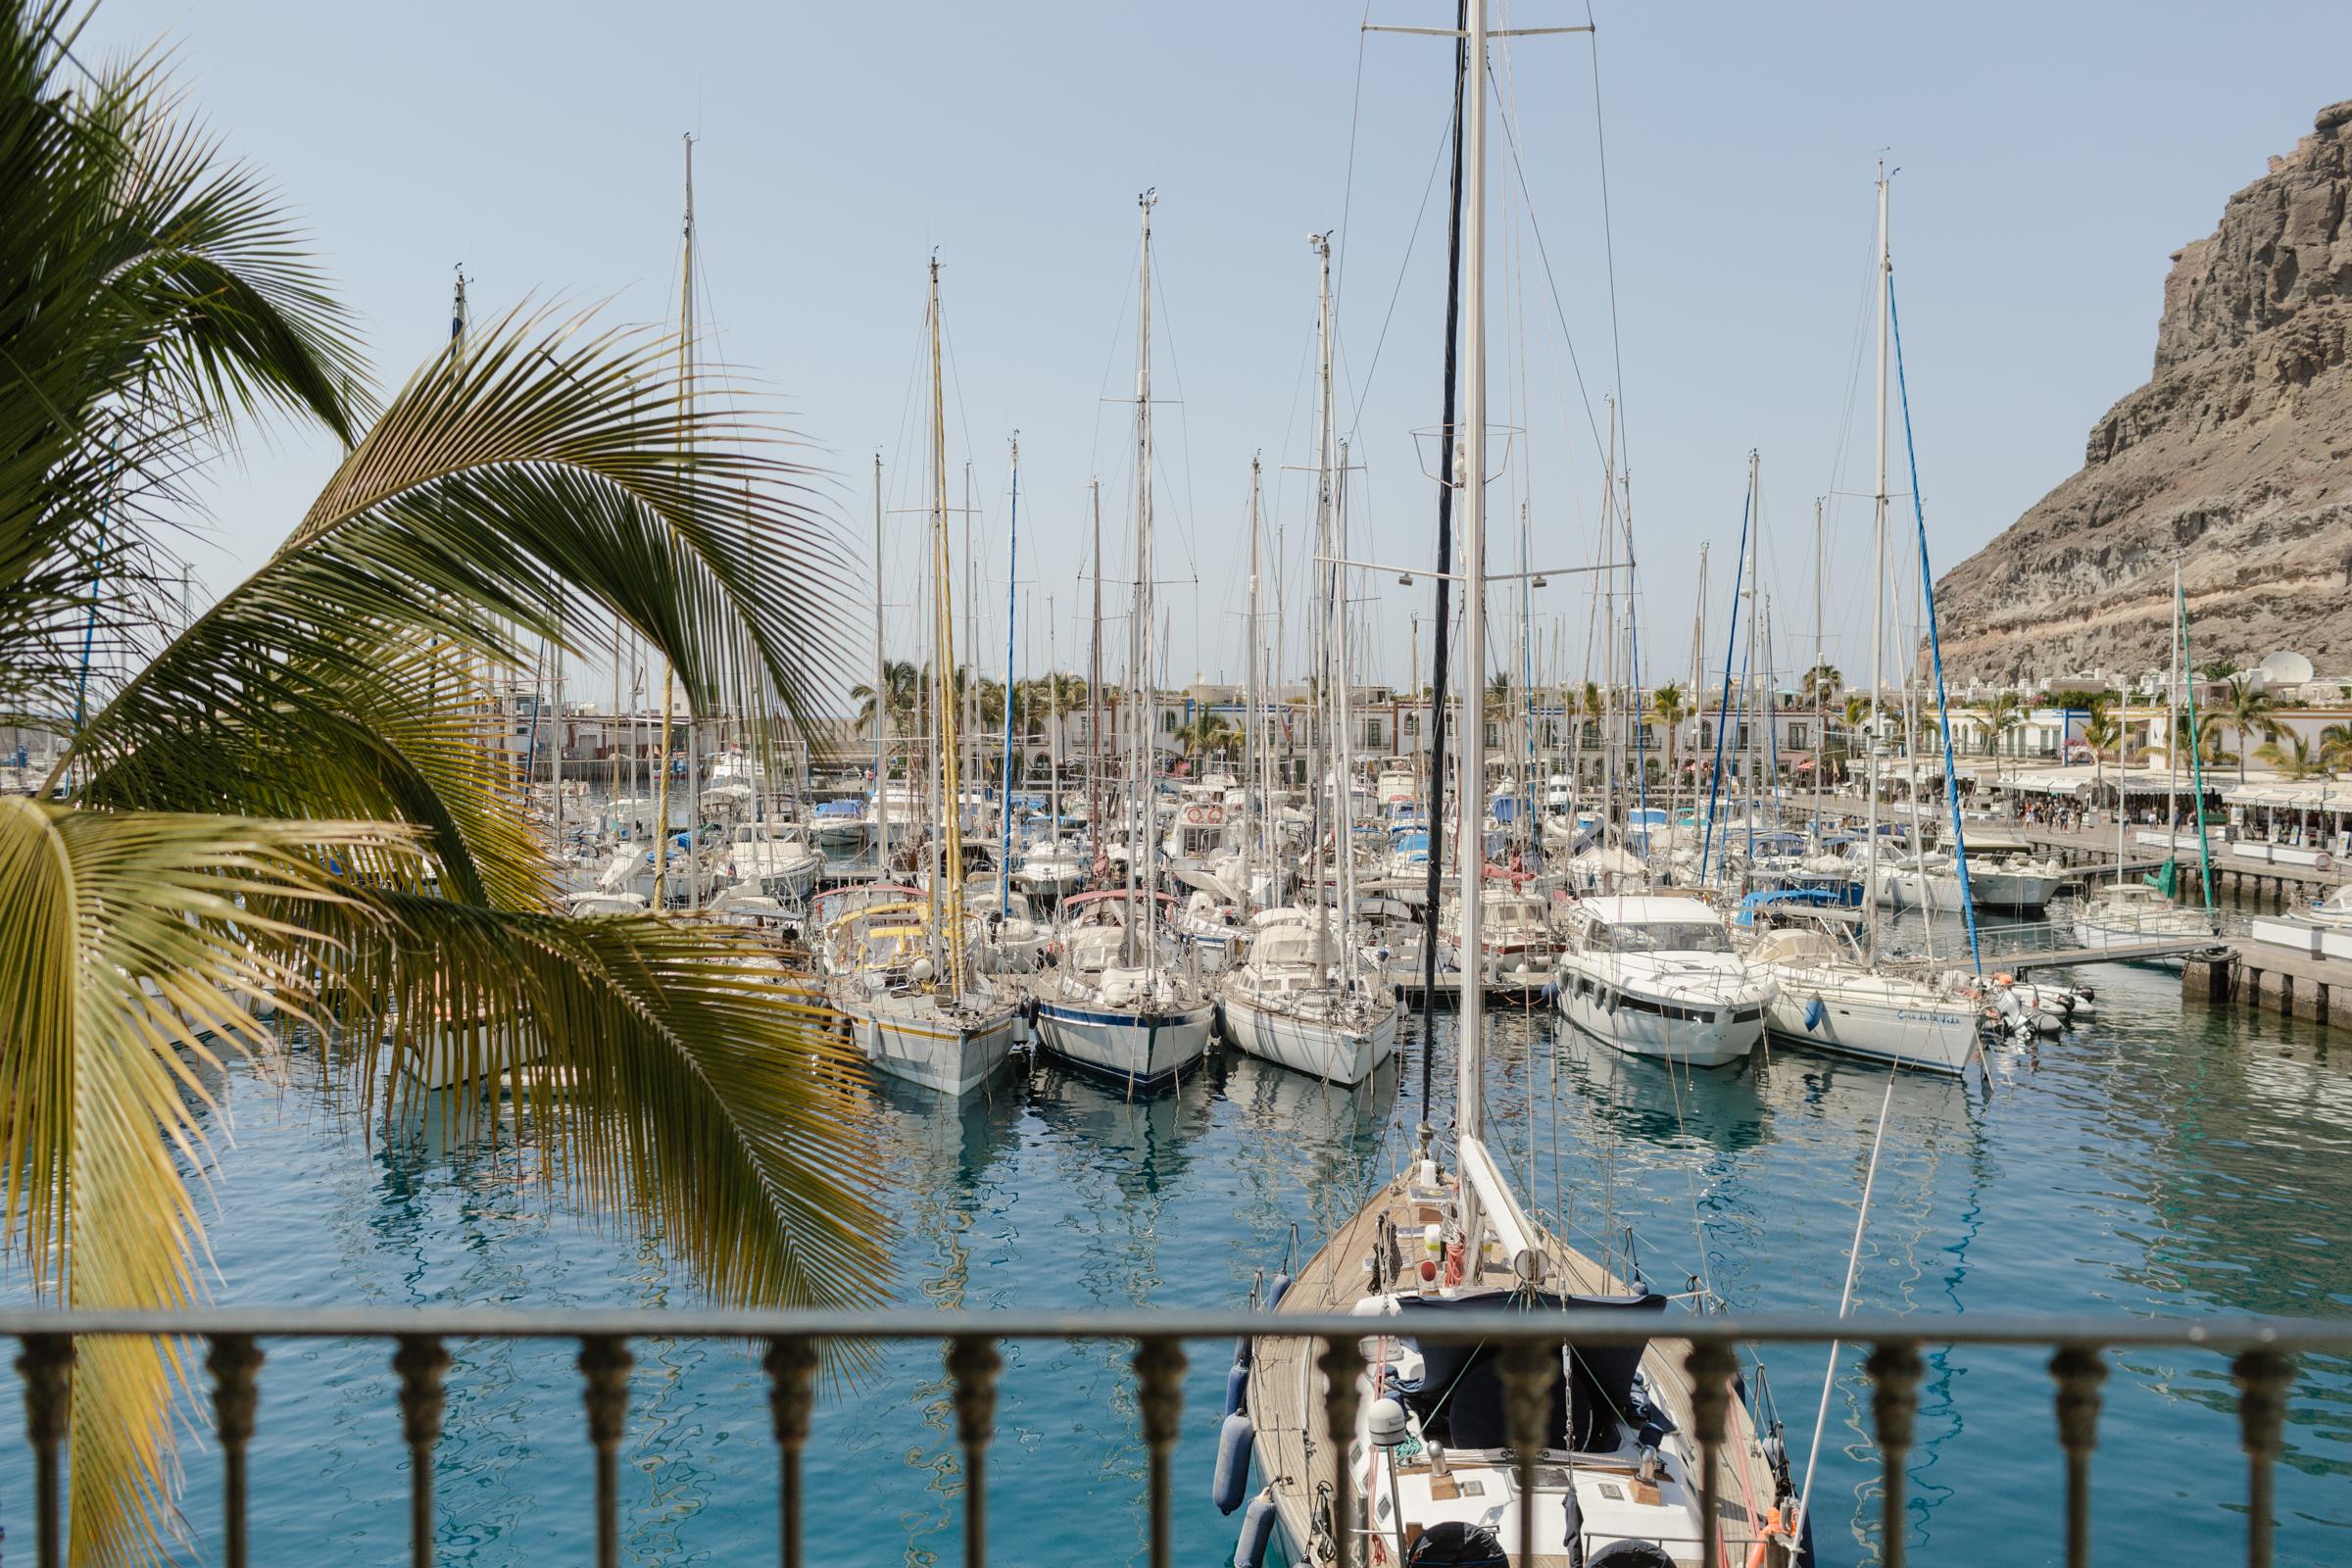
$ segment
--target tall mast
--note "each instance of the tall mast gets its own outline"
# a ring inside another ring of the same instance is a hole
[[[1050,822],[1047,843],[1055,848],[1057,859],[1060,837],[1061,706],[1062,689],[1057,661],[1057,644],[1054,598],[1050,593],[1048,623],[1049,647],[1048,688],[1050,767]]]
[[[1004,740],[1001,784],[1001,846],[999,861],[1000,917],[1009,917],[1011,799],[1014,770],[1014,652],[1016,616],[1018,480],[1019,469],[1018,431],[1011,436],[1008,524],[1008,553],[1006,656],[1004,687]]]
[[[693,136],[683,136],[685,164],[680,319],[678,353],[678,404],[677,440],[682,453],[686,447],[692,358],[694,238],[695,234],[692,163]],[[670,752],[672,743],[674,672],[665,650],[662,662],[662,696],[655,847],[654,907],[665,907],[669,806]],[[689,834],[690,875],[693,843]]]
[[[1486,678],[1485,578],[1485,483],[1487,471],[1485,270],[1487,97],[1484,76],[1487,48],[1486,0],[1466,0],[1468,90],[1465,105],[1465,218],[1462,254],[1463,295],[1460,411],[1453,478],[1460,491],[1463,529],[1460,570],[1464,586],[1465,706],[1458,746],[1457,807],[1462,821],[1454,845],[1460,879],[1463,984],[1457,1053],[1456,1139],[1477,1139],[1483,1131],[1483,923],[1482,918],[1484,766],[1483,692]]]
[[[1315,647],[1316,712],[1310,720],[1310,768],[1315,844],[1320,844],[1324,817],[1321,806],[1327,776],[1324,760],[1327,751],[1337,777],[1332,814],[1334,879],[1340,875],[1339,861],[1348,848],[1339,834],[1347,781],[1339,763],[1341,738],[1333,732],[1343,720],[1333,687],[1333,615],[1341,613],[1339,551],[1335,541],[1335,417],[1332,406],[1333,369],[1329,237],[1326,233],[1309,236],[1318,259],[1318,340],[1317,478],[1314,550],[1315,619],[1310,623]],[[1319,971],[1327,956],[1328,938],[1323,877],[1314,876],[1311,959]]]
[[[2168,861],[2177,859],[2176,824],[2178,819],[2179,746],[2178,727],[2173,715],[2178,695],[2180,691],[2182,625],[2179,560],[2176,556],[2173,571],[2173,593],[2174,609],[2170,665],[2166,697],[2168,772],[2167,805],[2165,819],[2165,851]],[[2123,768],[2128,748],[2123,723],[2118,719],[2118,772],[2119,815],[2123,801]]]
[[[1750,549],[1747,592],[1749,662],[1758,682],[1742,683],[1750,688],[1742,693],[1742,712],[1746,713],[1749,700],[1757,702],[1756,711],[1763,724],[1773,721],[1765,707],[1769,694],[1765,680],[1768,662],[1759,637],[1763,597],[1760,573],[1760,537],[1762,529],[1760,486],[1760,454],[1751,448],[1749,466]],[[1749,864],[1753,865],[1755,850],[1755,827],[1761,758],[1761,727],[1751,722],[1747,745],[1746,834]]]
[[[1265,731],[1260,612],[1261,462],[1252,454],[1249,515],[1250,558],[1247,625],[1247,656],[1246,741],[1249,747],[1246,779],[1257,787],[1258,801],[1254,833],[1245,839],[1243,890],[1245,906],[1255,885],[1254,875],[1261,854],[1269,864],[1273,846],[1263,841],[1273,816],[1270,748]]]
[[[1826,667],[1823,637],[1824,553],[1823,499],[1817,497],[1815,506],[1813,620],[1814,661],[1811,678],[1813,709],[1812,789],[1808,792],[1818,801],[1823,787],[1823,761],[1827,751],[1823,672]],[[1814,821],[1818,838],[1818,810],[1816,807]]]
[[[944,862],[938,874],[947,892],[941,918],[945,933],[947,959],[945,982],[950,997],[960,995],[964,982],[964,919],[959,783],[955,687],[955,652],[944,417],[944,387],[938,260],[930,262],[930,338],[932,380],[932,460],[935,501],[933,581],[938,655],[934,662],[942,777],[940,821]]]
[[[1866,911],[1865,956],[1874,964],[1878,955],[1879,778],[1878,736],[1884,647],[1884,596],[1886,567],[1888,455],[1887,400],[1890,260],[1888,245],[1888,188],[1883,162],[1878,172],[1878,266],[1875,430],[1876,458],[1874,488],[1874,561],[1867,781],[1868,793],[1864,902]]]
[[[1132,651],[1131,691],[1142,703],[1135,737],[1137,765],[1132,788],[1141,831],[1131,838],[1128,865],[1128,941],[1137,942],[1139,929],[1134,898],[1139,881],[1144,892],[1140,925],[1140,951],[1131,953],[1130,959],[1146,968],[1156,968],[1155,902],[1151,895],[1155,882],[1156,802],[1153,726],[1156,714],[1156,692],[1152,682],[1152,445],[1150,379],[1151,346],[1151,217],[1156,201],[1155,187],[1140,195],[1141,230],[1136,403],[1136,564],[1135,613],[1130,642]]]
[[[875,792],[878,876],[887,881],[889,865],[889,796],[888,785],[890,710],[891,702],[886,656],[883,601],[885,580],[883,470],[879,452],[874,457],[873,510],[874,514],[875,615],[874,619]]]
[[[1444,869],[1444,814],[1448,644],[1451,626],[1449,592],[1453,567],[1452,531],[1453,485],[1451,472],[1443,467],[1438,477],[1435,604],[1432,626],[1429,794],[1423,954],[1421,1114],[1416,1130],[1417,1151],[1426,1155],[1434,1138],[1431,1114],[1434,1053],[1437,954]],[[1440,436],[1446,447],[1440,463],[1450,466],[1455,439],[1463,202],[1465,86],[1468,76],[1467,0],[1457,0],[1457,21],[1462,35],[1455,40],[1446,312],[1444,329]]]
[[[1333,658],[1334,768],[1335,780],[1334,830],[1342,939],[1341,970],[1350,980],[1355,972],[1355,875],[1352,840],[1353,725],[1346,567],[1339,564],[1347,557],[1345,498],[1348,447],[1344,441],[1338,446],[1338,478],[1333,513],[1333,598],[1334,633]]]
[[[1089,695],[1092,713],[1089,729],[1089,834],[1097,857],[1103,853],[1105,827],[1102,808],[1102,773],[1103,764],[1102,668],[1101,649],[1102,616],[1102,571],[1100,483],[1090,480],[1093,574],[1092,628],[1089,661]]]

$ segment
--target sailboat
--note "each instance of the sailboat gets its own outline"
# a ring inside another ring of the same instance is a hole
[[[1863,875],[1879,891],[1862,912],[1863,938],[1857,945],[1842,921],[1791,911],[1779,928],[1758,930],[1746,952],[1751,962],[1776,986],[1766,1020],[1774,1037],[1838,1054],[1959,1075],[1980,1050],[1979,1027],[1984,1004],[1972,984],[1884,968],[1877,961],[1881,906],[1920,904],[1939,911],[1957,911],[1965,900],[1953,858],[1914,856],[1912,865],[1884,868],[1879,864],[1879,748],[1873,744],[1868,758],[1869,824]],[[1888,187],[1883,170],[1878,182],[1876,477],[1873,496],[1877,580],[1873,598],[1872,734],[1877,734],[1889,498],[1887,387],[1891,270],[1887,226]]]
[[[1308,906],[1265,909],[1251,919],[1246,960],[1222,980],[1218,989],[1226,1037],[1245,1053],[1338,1084],[1360,1084],[1395,1054],[1400,1016],[1394,987],[1367,963],[1357,932],[1349,756],[1348,612],[1335,494],[1334,448],[1337,415],[1332,403],[1331,269],[1329,235],[1313,236],[1320,267],[1320,403],[1317,510],[1318,582],[1328,586],[1321,609],[1331,628],[1317,690],[1335,710],[1327,726],[1334,749],[1334,846],[1338,908],[1324,906],[1317,877]],[[1257,490],[1252,474],[1251,556],[1256,559]]]
[[[2103,950],[2184,937],[2214,936],[2219,928],[2213,908],[2183,906],[2155,887],[2128,880],[2127,810],[2119,761],[2116,819],[2116,881],[2085,891],[2073,912],[2072,923],[2077,942],[2083,948]],[[2178,564],[2175,567],[2172,668],[2166,697],[2170,713],[2189,672],[2183,655],[2187,632]],[[2190,718],[2189,756],[2196,762],[2194,692],[2187,699]],[[2177,767],[2178,744],[2168,732],[2169,762]],[[2167,842],[2177,838],[2171,826],[2175,808],[2168,797]],[[2161,967],[2180,968],[2181,958],[2153,960]],[[2203,794],[2201,774],[2194,782],[2200,802]],[[2203,850],[2202,817],[2200,813],[2200,854]]]
[[[1718,1474],[1703,1477],[1687,1348],[1672,1337],[1666,1297],[1580,1252],[1526,1212],[1485,1136],[1486,1019],[1484,990],[1471,984],[1461,991],[1453,1168],[1443,1169],[1426,1127],[1415,1158],[1306,1259],[1273,1304],[1276,1315],[1351,1315],[1363,1321],[1354,1431],[1330,1431],[1312,1338],[1275,1334],[1252,1339],[1241,1362],[1243,1414],[1261,1483],[1235,1562],[1357,1560],[1523,1567],[1589,1562],[1695,1563],[1710,1537],[1721,1544],[1710,1560],[1782,1568],[1789,1559],[1763,1509],[1789,1496],[1741,1400],[1732,1399]],[[1459,418],[1441,433],[1461,522],[1462,646],[1467,670],[1486,670],[1485,527],[1488,446],[1485,321],[1486,0],[1464,0],[1465,39],[1456,52],[1460,320]],[[1501,1309],[1544,1314],[1569,1309],[1616,1311],[1657,1329],[1639,1348],[1592,1350],[1561,1343],[1546,1359],[1558,1370],[1536,1446],[1511,1448],[1496,1348],[1441,1345],[1415,1334],[1415,1322]],[[1476,813],[1485,797],[1485,740],[1475,716],[1461,727],[1454,759],[1463,828],[1451,837],[1466,949],[1478,951],[1483,867]],[[1706,1494],[1744,1499],[1708,1518]],[[1238,1486],[1219,1504],[1242,1502]]]
[[[982,1086],[1009,1056],[1018,1024],[1017,1002],[977,972],[966,909],[960,813],[946,805],[958,799],[953,603],[949,551],[938,261],[930,264],[931,432],[933,490],[931,564],[940,789],[932,799],[934,841],[944,849],[927,902],[910,899],[866,904],[821,934],[839,956],[831,997],[871,1064],[884,1073],[956,1097]]]
[[[1032,984],[1035,1020],[1042,1049],[1091,1072],[1116,1080],[1132,1093],[1167,1087],[1206,1054],[1214,1006],[1196,974],[1172,961],[1161,941],[1171,900],[1155,891],[1158,837],[1154,742],[1149,721],[1130,725],[1129,830],[1121,889],[1065,901],[1061,958]],[[1137,453],[1136,600],[1130,626],[1129,692],[1144,694],[1143,713],[1152,711],[1152,592],[1151,365],[1151,217],[1157,195],[1152,190],[1138,198],[1142,214],[1136,410]]]

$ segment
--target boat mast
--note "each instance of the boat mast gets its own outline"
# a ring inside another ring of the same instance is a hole
[[[681,454],[686,449],[692,365],[694,234],[692,156],[693,136],[683,136],[685,162],[681,307],[678,349],[678,407],[676,432]],[[674,672],[665,648],[662,661],[662,696],[655,837],[654,908],[666,907],[666,866],[668,850],[670,753],[672,743]],[[689,861],[691,874],[692,838],[689,834]]]
[[[1444,817],[1448,647],[1451,628],[1450,590],[1453,560],[1451,529],[1454,489],[1451,472],[1442,468],[1438,475],[1435,608],[1432,624],[1432,677],[1430,710],[1426,875],[1422,952],[1423,986],[1422,1001],[1421,1116],[1416,1128],[1416,1151],[1426,1155],[1435,1132],[1430,1120],[1435,1044],[1435,1004],[1444,874]],[[1444,333],[1440,434],[1445,450],[1440,463],[1450,466],[1455,441],[1463,204],[1465,84],[1468,76],[1467,0],[1457,0],[1457,20],[1462,35],[1455,40],[1446,312]]]
[[[1878,266],[1875,431],[1876,459],[1874,489],[1874,563],[1870,678],[1867,830],[1865,863],[1865,957],[1875,965],[1878,954],[1879,780],[1877,736],[1879,727],[1884,629],[1884,595],[1886,565],[1888,430],[1887,423],[1888,325],[1890,268],[1888,245],[1888,187],[1882,162],[1877,178],[1878,216]]]
[[[888,743],[891,700],[885,647],[883,589],[885,578],[883,475],[881,455],[877,452],[874,459],[874,553],[876,593],[874,626],[874,706],[875,804],[877,830],[877,875],[887,881],[889,865],[889,844]]]
[[[1344,700],[1333,689],[1335,631],[1331,616],[1344,614],[1343,579],[1335,537],[1335,473],[1330,246],[1328,232],[1309,236],[1318,259],[1318,402],[1316,519],[1313,580],[1317,591],[1315,632],[1318,711],[1312,719],[1310,751],[1316,844],[1320,843],[1324,815],[1321,807],[1326,780],[1323,736],[1344,726]],[[1347,789],[1342,733],[1330,733],[1334,798],[1331,819],[1333,834],[1332,879],[1342,878],[1341,862],[1349,848],[1341,836]],[[1311,960],[1320,974],[1329,955],[1324,877],[1314,876]],[[1347,673],[1341,667],[1337,680],[1344,689]]]
[[[1823,710],[1825,662],[1823,640],[1824,554],[1823,500],[1817,496],[1815,510],[1814,547],[1815,563],[1813,606],[1814,633],[1814,661],[1811,679],[1814,711],[1812,788],[1808,793],[1818,802],[1823,785],[1823,763],[1826,753],[1826,721]],[[1814,838],[1818,849],[1819,813],[1817,805],[1813,813]]]
[[[1338,448],[1337,491],[1333,509],[1333,589],[1334,640],[1331,662],[1335,669],[1333,753],[1335,781],[1334,825],[1341,938],[1340,969],[1343,976],[1352,982],[1356,966],[1355,914],[1355,872],[1352,839],[1353,724],[1346,565],[1346,483],[1348,445],[1343,441]]]
[[[1152,442],[1150,381],[1151,262],[1151,217],[1157,198],[1155,187],[1140,195],[1139,320],[1136,394],[1136,579],[1130,688],[1138,696],[1150,696],[1136,727],[1137,768],[1133,790],[1142,832],[1130,838],[1127,939],[1131,945],[1139,940],[1135,894],[1140,879],[1144,894],[1139,950],[1133,959],[1146,969],[1155,969],[1155,902],[1156,798],[1152,728],[1156,713],[1156,691],[1152,684]]]
[[[1057,632],[1054,598],[1050,593],[1048,621],[1049,651],[1048,691],[1050,766],[1050,823],[1047,843],[1056,852],[1048,863],[1057,861],[1060,839],[1061,700],[1062,689],[1057,661]],[[1061,884],[1054,883],[1057,898]]]
[[[1748,586],[1748,662],[1761,686],[1743,681],[1741,709],[1743,716],[1754,710],[1763,723],[1771,723],[1771,715],[1764,706],[1769,699],[1767,662],[1761,653],[1760,633],[1763,597],[1760,575],[1760,537],[1762,529],[1760,484],[1760,454],[1752,448],[1749,457],[1749,506],[1750,510]],[[1751,724],[1747,739],[1746,838],[1749,878],[1754,876],[1755,829],[1762,760],[1759,726]],[[1751,710],[1747,705],[1752,699],[1758,707]]]
[[[1460,572],[1464,587],[1465,709],[1458,745],[1457,802],[1461,822],[1455,845],[1460,880],[1462,991],[1457,1057],[1456,1142],[1479,1139],[1483,1131],[1483,1032],[1484,1018],[1482,889],[1485,743],[1482,701],[1486,677],[1485,578],[1485,481],[1487,472],[1485,270],[1487,97],[1484,76],[1487,48],[1486,0],[1465,0],[1469,88],[1465,103],[1465,201],[1460,421],[1453,461],[1453,482],[1460,488],[1463,529]]]
[[[1089,836],[1096,858],[1102,857],[1104,826],[1102,806],[1102,534],[1099,479],[1089,482],[1092,516],[1093,589],[1089,690],[1091,712],[1088,753],[1089,806]]]
[[[1000,918],[1009,918],[1011,813],[1014,743],[1014,648],[1016,623],[1018,479],[1019,464],[1018,431],[1011,436],[1008,520],[1007,622],[1005,675],[1004,684],[1004,739],[1001,783],[1001,845],[999,862]]]
[[[944,859],[935,876],[935,885],[944,878],[946,896],[941,915],[946,944],[945,988],[951,998],[959,997],[964,985],[964,913],[955,677],[955,653],[944,418],[944,389],[938,260],[935,255],[930,262],[930,336],[932,382],[932,461],[934,479],[934,545],[933,577],[937,654],[934,663],[938,711],[942,805],[938,814]]]
[[[2179,561],[2177,556],[2173,570],[2173,595],[2174,607],[2170,666],[2166,697],[2168,776],[2165,845],[2167,860],[2177,862],[2177,840],[2179,761],[2178,725],[2173,716],[2181,679],[2182,608]],[[2119,809],[2123,802],[2123,767],[2128,747],[2123,726],[2118,724],[2118,776]],[[2174,873],[2176,890],[2178,872]]]
[[[1273,801],[1271,750],[1265,730],[1260,606],[1261,460],[1253,453],[1249,507],[1250,564],[1247,623],[1247,654],[1246,741],[1249,747],[1246,778],[1257,786],[1258,802],[1253,834],[1246,836],[1242,890],[1245,907],[1252,899],[1259,856],[1271,866],[1274,847],[1265,838],[1272,824]]]

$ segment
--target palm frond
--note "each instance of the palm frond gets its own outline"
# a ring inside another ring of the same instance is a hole
[[[347,437],[365,401],[348,315],[329,299],[275,202],[181,116],[162,56],[145,55],[87,74],[69,57],[87,8],[56,0],[10,9],[0,24],[0,710],[17,721],[63,727],[86,669],[99,670],[99,689],[154,641],[156,597],[141,587],[169,574],[154,560],[157,506],[177,497],[179,479],[235,416],[266,405],[316,416]]]
[[[344,998],[328,1059],[341,1094],[394,1115],[412,1110],[432,1082],[453,1082],[459,1115],[486,1126],[505,1112],[551,1148],[563,1194],[579,1205],[637,1218],[718,1299],[738,1303],[866,1307],[888,1296],[887,1218],[873,1200],[881,1163],[863,1095],[865,1067],[817,994],[788,977],[753,934],[654,915],[579,919],[486,909],[396,893],[382,901],[390,920],[359,930],[335,978]],[[489,1093],[511,1071],[512,1099]]]
[[[370,725],[354,697],[436,643],[503,664],[526,663],[537,639],[582,655],[610,645],[600,628],[625,624],[672,662],[692,711],[746,714],[756,741],[773,745],[760,714],[797,715],[826,684],[823,637],[832,586],[804,470],[773,450],[786,439],[761,416],[719,411],[713,398],[674,380],[674,340],[640,331],[583,335],[583,321],[512,316],[475,356],[441,355],[410,382],[338,471],[287,544],[133,676],[74,744],[95,778],[94,795],[143,807],[379,814],[471,833],[501,814],[459,799],[478,783],[414,766],[397,785],[430,808],[395,808],[382,775],[399,747],[352,744]],[[464,879],[467,860],[504,907],[528,907],[544,877],[494,853],[496,847],[437,837],[432,847]],[[266,797],[219,758],[232,744],[308,761]],[[389,709],[429,729],[424,683],[414,679]]]
[[[299,1017],[310,965],[289,956],[315,948],[301,912],[347,903],[320,851],[399,853],[398,828],[325,822],[269,823],[231,818],[71,809],[12,797],[0,800],[0,994],[14,999],[9,1051],[0,1054],[0,1102],[8,1118],[4,1236],[26,1257],[35,1292],[78,1307],[169,1308],[190,1304],[203,1231],[187,1177],[205,1166],[206,1120],[217,1109],[205,1080],[221,1066],[216,1045],[261,1038],[254,999],[269,997]],[[160,1551],[155,1522],[167,1514],[168,1406],[179,1352],[130,1340],[97,1340],[82,1346],[73,1407],[71,1499],[75,1562],[151,1561]]]

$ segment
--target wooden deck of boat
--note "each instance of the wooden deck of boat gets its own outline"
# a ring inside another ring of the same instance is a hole
[[[1341,1451],[1328,1442],[1314,1340],[1266,1338],[1253,1343],[1250,1378],[1257,1460],[1262,1480],[1270,1485],[1290,1540],[1308,1541],[1309,1501],[1321,1487],[1336,1486],[1335,1460]],[[1367,1290],[1371,1276],[1362,1261],[1372,1253],[1384,1216],[1394,1223],[1401,1245],[1419,1237],[1429,1218],[1398,1176],[1305,1261],[1276,1310],[1285,1314],[1348,1313]],[[1752,1525],[1776,1500],[1772,1473],[1743,1403],[1734,1399],[1723,1456],[1723,1562],[1744,1564],[1753,1541]],[[1655,1396],[1684,1433],[1694,1432],[1686,1341],[1663,1336],[1651,1340],[1642,1363]],[[1631,1286],[1555,1237],[1547,1237],[1550,1269],[1544,1286],[1569,1295],[1630,1295]],[[1506,1262],[1487,1260],[1474,1285],[1506,1290],[1516,1283]],[[1514,1558],[1514,1568],[1569,1568],[1564,1555]],[[1776,1545],[1766,1560],[1776,1568],[1787,1562],[1786,1552]],[[1378,1332],[1381,1320],[1367,1320],[1366,1333]]]

